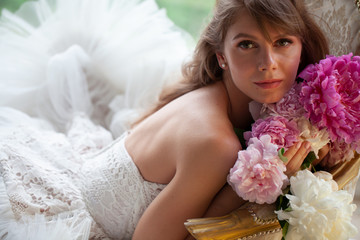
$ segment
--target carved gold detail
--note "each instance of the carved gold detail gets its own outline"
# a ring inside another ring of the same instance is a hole
[[[275,208],[274,205],[259,205],[251,203],[248,203],[228,215],[220,217],[195,219],[188,220],[185,224],[186,227],[195,238],[199,240],[205,239],[210,240],[210,239],[215,240],[220,239],[225,240],[241,240],[254,239],[261,236],[262,237],[267,235],[279,233],[281,229],[278,221],[274,212]]]
[[[346,185],[358,175],[360,167],[360,155],[356,153],[354,158],[351,160],[347,162],[342,163],[335,166],[331,169],[329,171],[333,176],[334,180],[338,183],[339,189],[343,189]]]

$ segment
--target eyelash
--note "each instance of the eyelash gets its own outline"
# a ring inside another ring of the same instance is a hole
[[[243,49],[250,49],[256,47],[256,43],[252,42],[254,41],[247,40],[243,40],[245,41],[241,41],[238,45],[238,47],[242,48]],[[253,47],[249,47],[250,44],[254,45]]]
[[[293,43],[293,41],[289,39],[285,38],[281,39],[280,39],[275,42],[280,46],[284,46],[283,47],[289,46],[288,45]],[[285,45],[278,44],[281,42],[283,43],[286,42],[288,43]]]
[[[244,40],[239,43],[238,46],[239,47],[243,49],[251,49],[257,47],[257,44],[254,42],[250,40]],[[275,41],[274,45],[278,47],[286,47],[291,44],[293,43],[293,41],[289,39],[285,38]],[[286,43],[285,45],[283,44]],[[249,46],[252,45],[254,46]]]

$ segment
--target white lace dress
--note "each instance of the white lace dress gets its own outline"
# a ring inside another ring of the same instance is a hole
[[[137,223],[143,212],[165,185],[147,182],[142,177],[125,148],[124,143],[127,132],[113,142],[110,134],[104,129],[93,124],[85,116],[76,116],[67,135],[54,132],[48,124],[42,120],[33,119],[15,110],[0,108],[0,239],[103,239],[107,238],[116,239],[130,239]],[[84,134],[85,138],[78,138],[79,134]]]
[[[122,235],[126,240],[131,237],[137,223],[146,208],[163,189],[165,185],[148,182],[143,179],[136,166],[127,152],[124,143],[127,133],[125,133],[106,148],[88,159],[84,165],[82,170],[83,178],[83,196],[90,212],[96,222],[100,224],[105,231],[110,237],[115,238]]]

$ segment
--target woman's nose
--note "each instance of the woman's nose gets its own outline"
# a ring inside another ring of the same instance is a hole
[[[277,64],[275,53],[271,50],[273,49],[264,48],[266,49],[263,49],[261,55],[260,53],[259,59],[258,70],[261,71],[275,70],[278,67]]]

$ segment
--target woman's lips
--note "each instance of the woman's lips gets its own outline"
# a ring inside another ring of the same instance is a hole
[[[274,80],[268,80],[257,82],[255,82],[256,85],[264,89],[270,89],[275,88],[279,86],[281,84],[282,80],[276,79],[272,79]]]

